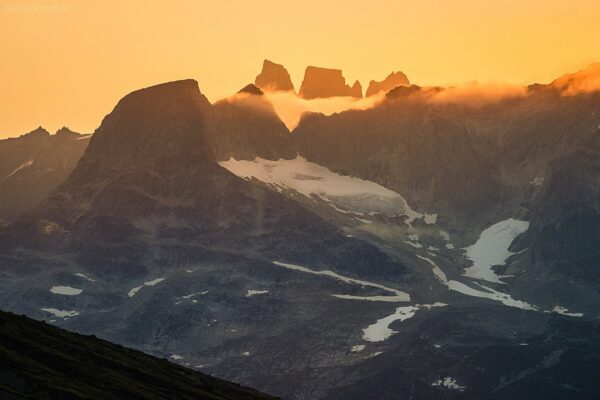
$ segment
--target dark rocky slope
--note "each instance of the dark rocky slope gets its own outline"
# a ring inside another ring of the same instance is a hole
[[[131,350],[94,337],[75,334],[42,322],[0,311],[0,394],[3,399],[93,399],[201,399],[228,400],[275,399],[257,391],[199,373],[137,351]]]
[[[252,160],[257,157],[269,159],[294,158],[296,154],[289,131],[276,113],[271,104],[264,98],[260,89],[250,83],[235,96],[215,102],[209,112],[209,124],[206,135],[210,148],[217,161],[227,160],[231,157],[237,159]]]

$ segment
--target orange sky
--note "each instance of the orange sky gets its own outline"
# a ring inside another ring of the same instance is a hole
[[[345,0],[302,0],[126,1],[78,1],[62,0],[44,1],[0,0],[0,138],[19,135],[41,125],[52,131],[64,125],[81,132],[92,132],[121,97],[132,90],[162,82],[184,78],[194,78],[211,101],[227,96],[254,79],[265,58],[284,64],[290,72],[296,86],[300,84],[306,64],[342,68],[347,80],[359,79],[365,88],[370,79],[382,79],[392,70],[403,70],[412,82],[424,85],[465,83],[473,80],[516,83],[547,82],[560,75],[600,60],[600,1],[596,0]]]

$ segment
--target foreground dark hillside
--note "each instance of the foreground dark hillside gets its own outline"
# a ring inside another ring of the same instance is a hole
[[[0,311],[0,399],[32,398],[37,399],[244,399],[275,399],[256,391],[193,371],[166,361],[89,336],[78,335],[26,317]]]

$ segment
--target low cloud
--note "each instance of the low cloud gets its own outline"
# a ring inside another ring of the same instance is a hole
[[[385,95],[382,93],[378,95],[359,99],[348,97],[337,97],[310,99],[311,100],[304,99],[292,92],[283,92],[266,92],[265,97],[273,106],[276,112],[290,130],[294,129],[298,124],[302,114],[309,112],[316,112],[328,115],[352,109],[362,110],[371,108],[378,104],[384,99]]]
[[[484,84],[474,82],[454,87],[444,88],[434,93],[430,96],[430,100],[435,103],[452,103],[467,104],[472,106],[483,105],[500,101],[508,98],[523,97],[527,95],[527,88],[522,86],[496,83],[488,83]]]
[[[590,65],[586,68],[575,73],[566,75],[556,80],[552,83],[553,86],[560,90],[563,95],[574,95],[594,92],[596,91],[600,91],[600,63]]]

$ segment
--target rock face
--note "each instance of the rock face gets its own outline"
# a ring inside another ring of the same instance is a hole
[[[411,205],[418,209],[441,214],[462,221],[468,215],[474,220],[488,213],[501,202],[501,192],[498,180],[494,173],[495,167],[487,155],[473,141],[470,133],[463,128],[463,123],[455,118],[455,114],[444,107],[435,107],[424,102],[401,98],[387,102],[378,107],[360,112],[344,112],[328,117],[316,114],[304,117],[291,135],[299,154],[312,161],[345,175],[351,175],[374,181],[403,195]]]
[[[530,240],[531,256],[538,266],[537,271],[542,274],[555,271],[572,278],[595,282],[600,282],[600,250],[598,246],[600,239],[600,127],[594,137],[576,144],[571,152],[551,162],[543,179],[533,183],[539,185],[539,191],[532,201],[531,226],[525,238]]]
[[[274,160],[281,158],[290,159],[296,156],[290,133],[269,102],[262,96],[262,91],[253,85],[248,85],[239,92],[241,95],[219,101],[214,104],[209,114],[209,128],[206,133],[207,140],[217,161],[224,161],[232,157],[238,160],[253,160],[258,157]]]
[[[522,217],[532,222],[518,250],[529,248],[531,252],[519,256],[532,258],[524,262],[532,274],[561,274],[598,283],[600,279],[597,269],[598,253],[593,244],[598,241],[598,166],[600,98],[600,92],[564,96],[554,90],[536,90],[523,97],[514,98],[475,108],[464,103],[442,104],[428,100],[431,91],[402,86],[391,91],[384,103],[369,110],[345,112],[330,116],[314,115],[303,119],[292,135],[300,156],[341,173],[374,181],[403,195],[414,208],[442,214],[448,222],[465,232],[490,225],[504,216]]]
[[[373,80],[370,81],[366,94],[367,97],[374,95],[380,92],[388,92],[393,89],[399,86],[409,86],[410,82],[405,74],[401,72],[392,72],[382,81],[380,82]]]
[[[363,97],[362,88],[362,86],[358,80],[356,80],[351,88],[350,92],[351,97],[354,97],[359,98]]]
[[[340,69],[332,69],[310,66],[306,68],[304,78],[299,93],[300,96],[306,99],[333,97],[339,96],[362,97],[362,87],[357,80],[352,87],[347,85]]]
[[[10,221],[39,203],[70,174],[84,151],[89,141],[89,135],[82,135],[71,131],[67,128],[61,128],[53,136],[41,127],[31,132],[14,139],[0,140],[0,221]]]
[[[263,90],[272,91],[293,91],[294,87],[289,74],[283,65],[277,64],[265,59],[263,63],[262,72],[255,78],[255,85]]]

